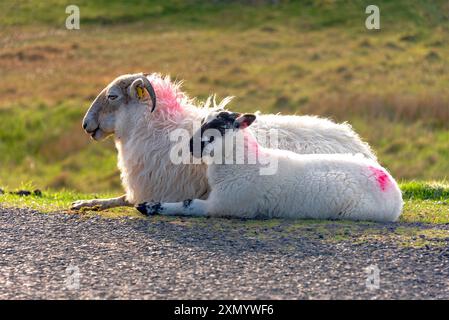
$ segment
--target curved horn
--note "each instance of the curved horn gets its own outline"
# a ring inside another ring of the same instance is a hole
[[[156,95],[153,87],[150,82],[146,76],[142,76],[142,81],[143,79],[145,90],[146,88],[152,100],[153,104],[151,111],[152,112],[153,112],[156,106]]]

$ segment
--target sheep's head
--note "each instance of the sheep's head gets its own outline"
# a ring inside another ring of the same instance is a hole
[[[154,89],[144,73],[124,75],[117,78],[104,88],[92,103],[83,120],[83,129],[95,140],[101,140],[110,135],[115,133],[117,124],[117,118],[120,113],[127,112],[132,112],[132,108],[147,108],[149,101],[152,105],[151,113],[156,108],[156,97]]]
[[[209,153],[214,147],[217,140],[221,140],[230,135],[234,134],[240,130],[246,128],[252,124],[257,117],[253,114],[245,114],[243,115],[239,113],[226,111],[211,112],[205,119],[200,129],[194,134],[190,140],[190,151],[193,156],[197,158],[201,158],[204,152]],[[219,144],[223,146],[223,143]],[[199,148],[196,147],[198,144]]]

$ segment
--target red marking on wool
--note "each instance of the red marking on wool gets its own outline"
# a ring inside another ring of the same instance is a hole
[[[257,141],[252,134],[245,130],[244,132],[243,130],[244,136],[245,141],[246,139],[247,146],[249,151],[252,151],[256,153],[257,156],[259,153],[259,145]]]
[[[385,191],[389,183],[389,179],[388,175],[382,170],[371,166],[369,168],[373,173],[382,191]]]
[[[188,98],[185,93],[180,90],[180,84],[172,82],[169,76],[163,77],[158,74],[154,73],[147,76],[155,91],[157,99],[158,106],[156,108],[157,110],[159,105],[163,105],[163,109],[162,107],[161,110],[177,110],[182,109],[182,105],[188,100]]]

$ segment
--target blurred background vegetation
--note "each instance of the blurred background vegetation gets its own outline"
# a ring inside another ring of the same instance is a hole
[[[350,123],[375,149],[381,162],[399,179],[446,180],[449,168],[449,2],[416,0],[339,1],[335,0],[267,1],[131,0],[127,1],[105,0],[90,1],[84,0],[13,1],[3,0],[0,4],[0,186],[14,188],[30,181],[41,188],[69,189],[81,192],[117,192],[121,189],[113,141],[93,143],[81,128],[81,120],[91,101],[112,79],[121,74],[142,71],[168,73],[174,78],[185,80],[184,90],[201,101],[214,92],[220,97],[234,94],[233,108],[246,111],[280,112],[286,114],[315,114]],[[365,7],[375,3],[381,10],[381,30],[366,30],[365,25]],[[65,28],[66,5],[77,4],[81,11],[81,29],[72,31]]]

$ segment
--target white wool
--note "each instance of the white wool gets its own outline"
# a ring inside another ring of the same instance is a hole
[[[148,113],[148,109],[138,109],[133,114],[131,121],[134,125],[115,142],[118,152],[118,166],[121,172],[122,183],[126,191],[127,199],[130,203],[137,203],[145,200],[172,201],[177,201],[185,198],[207,196],[208,188],[204,165],[200,164],[196,165],[173,164],[169,156],[171,148],[176,144],[169,139],[170,132],[176,129],[183,128],[191,133],[193,121],[201,121],[207,109],[194,107],[194,105],[186,106],[175,113],[163,113],[163,106],[159,105],[153,114]]]
[[[358,155],[342,154],[299,154],[285,150],[268,149],[260,147],[256,149],[244,146],[250,152],[257,152],[258,156],[267,158],[278,163],[277,171],[272,175],[260,175],[261,164],[225,165],[209,164],[207,173],[212,192],[201,209],[203,214],[213,216],[231,216],[243,218],[298,218],[368,220],[377,221],[396,221],[401,213],[403,204],[401,192],[396,182],[387,171],[374,161]]]

